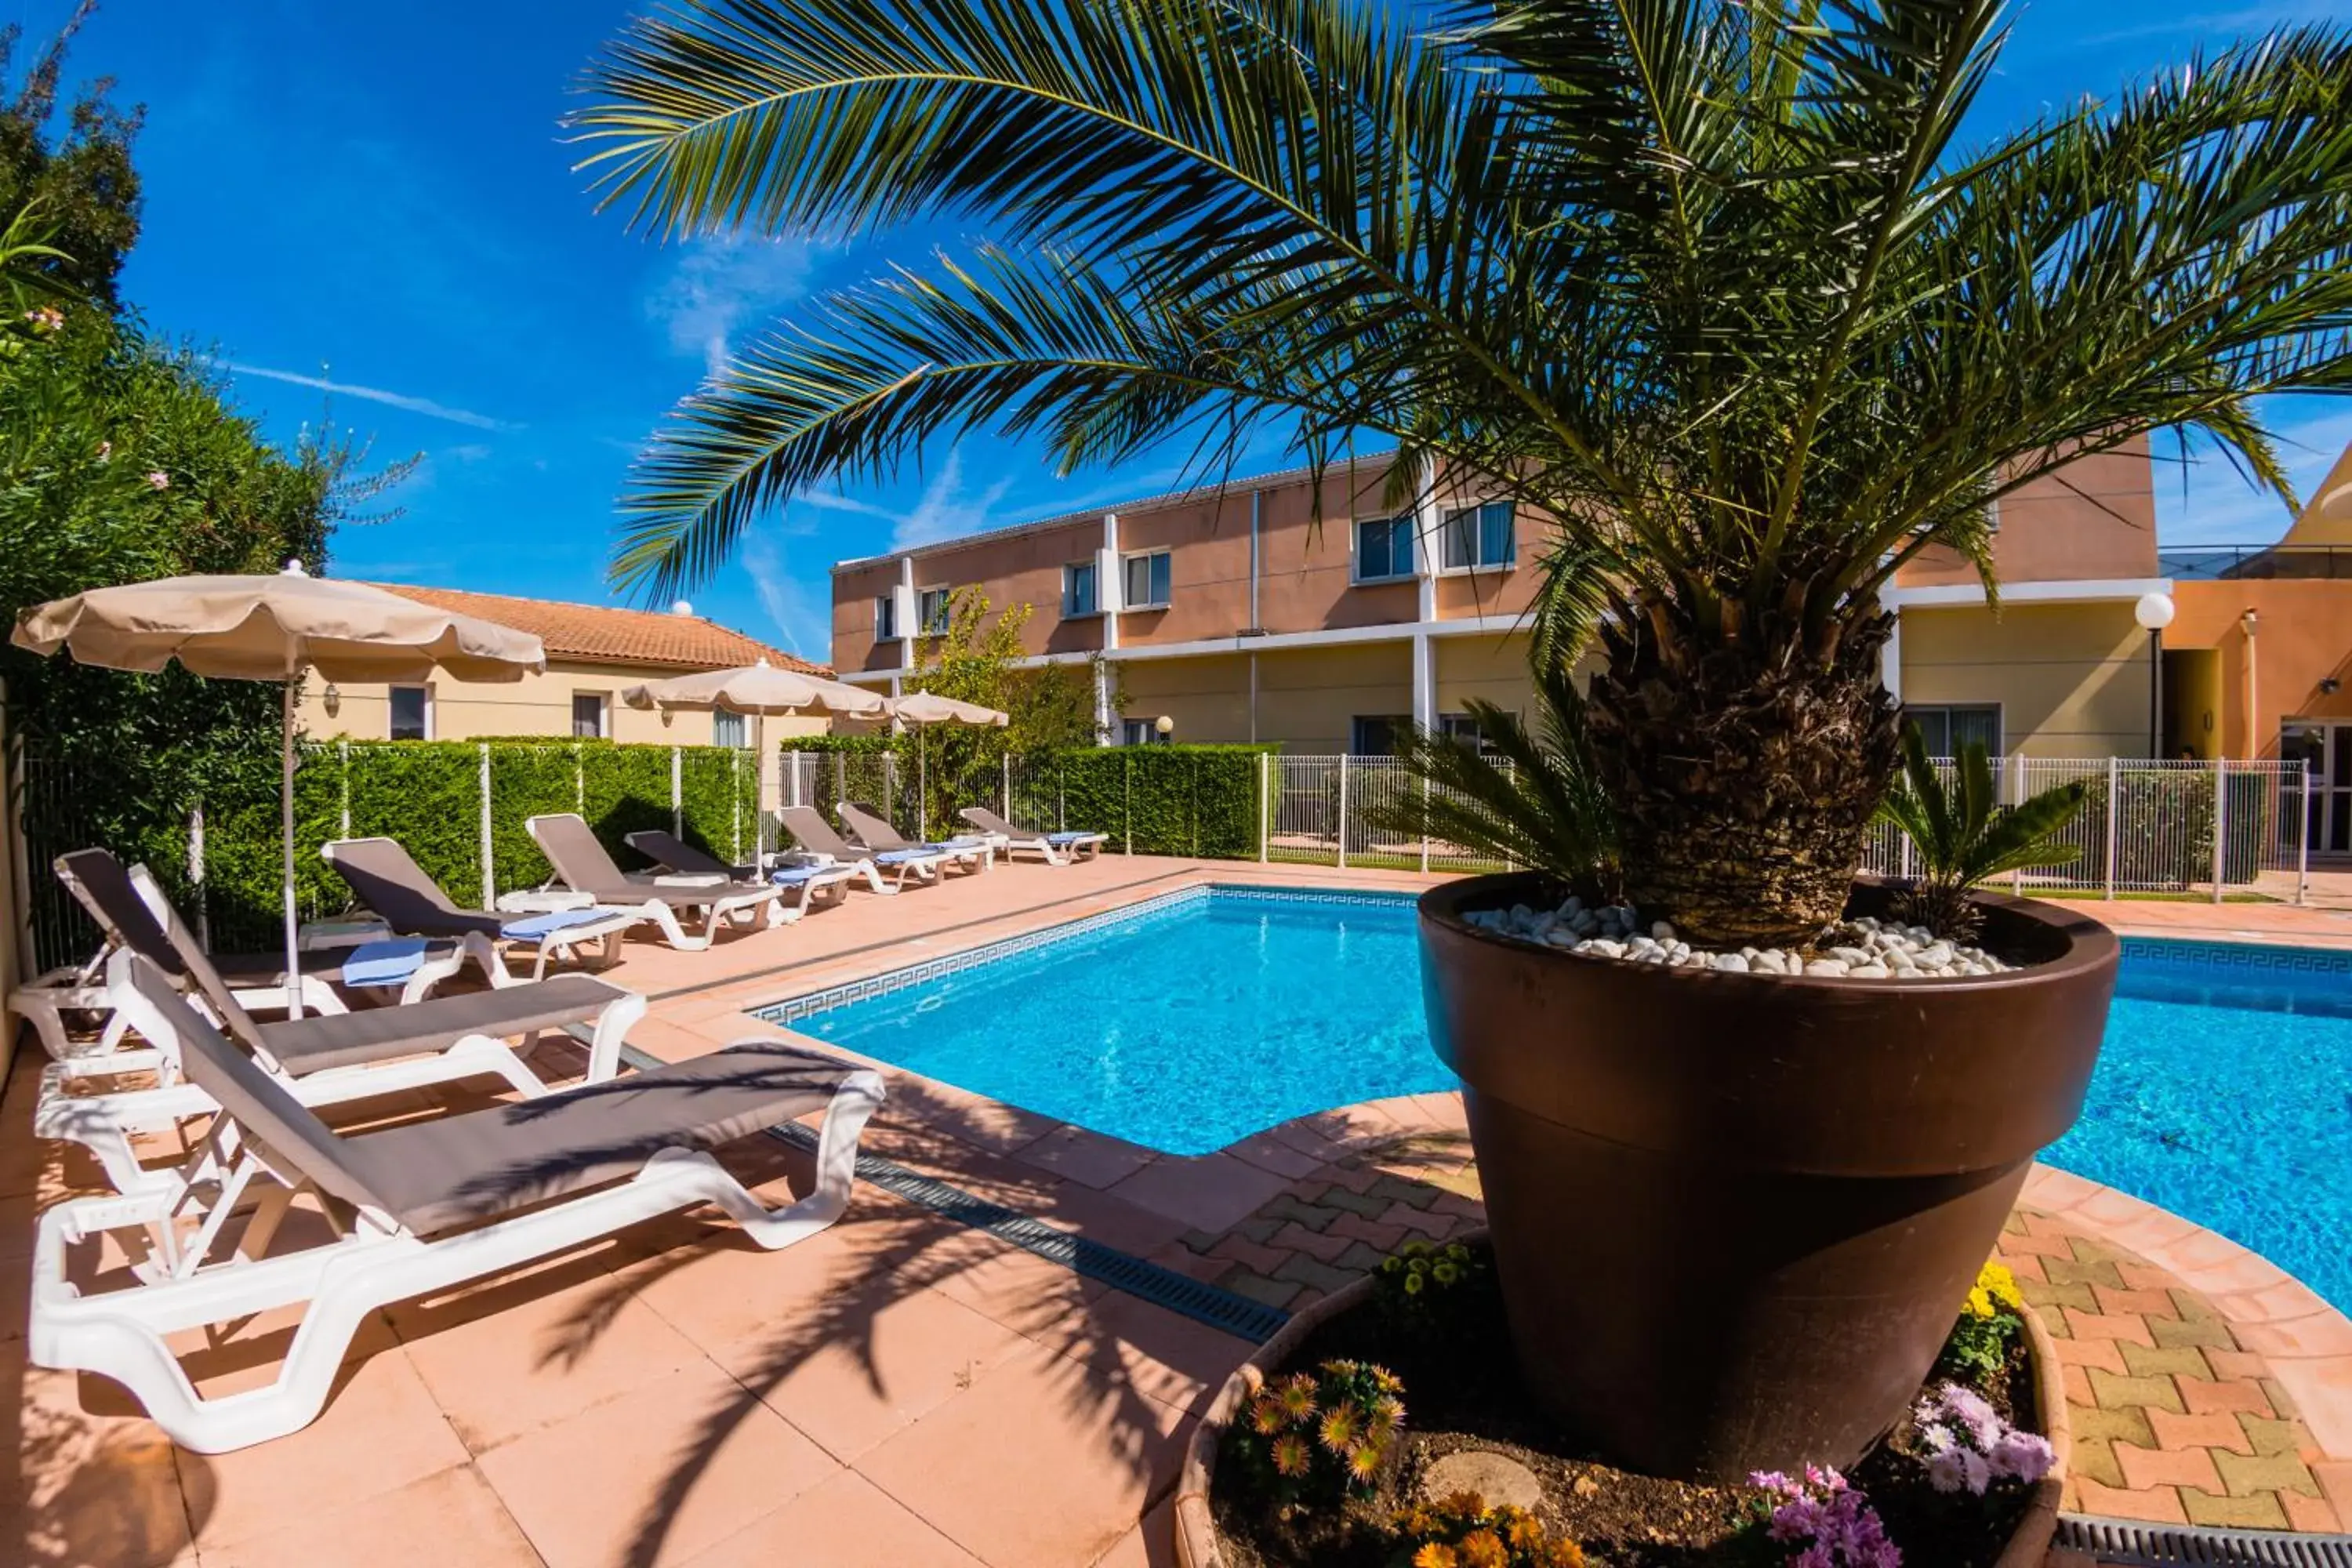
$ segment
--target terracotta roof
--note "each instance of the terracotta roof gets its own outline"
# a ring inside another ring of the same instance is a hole
[[[686,671],[750,666],[763,658],[772,666],[830,676],[833,671],[700,616],[534,599],[383,582],[373,585],[434,606],[477,616],[541,637],[550,658],[626,666],[662,666]]]

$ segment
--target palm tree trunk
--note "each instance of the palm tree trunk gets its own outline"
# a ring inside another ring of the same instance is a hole
[[[1709,645],[1673,626],[1608,626],[1602,637],[1608,662],[1591,681],[1586,716],[1595,766],[1617,805],[1626,895],[1645,919],[1668,919],[1686,940],[1711,946],[1807,946],[1843,912],[1872,821],[1899,763],[1899,709],[1881,682],[1879,659],[1893,620],[1875,612],[1849,627],[1832,652],[1809,651],[1794,630]]]

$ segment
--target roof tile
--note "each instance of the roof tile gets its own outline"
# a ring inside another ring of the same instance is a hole
[[[550,658],[633,666],[669,666],[683,671],[750,666],[763,658],[772,666],[830,676],[833,671],[700,616],[541,600],[383,582],[373,585],[433,606],[472,616],[541,637]]]

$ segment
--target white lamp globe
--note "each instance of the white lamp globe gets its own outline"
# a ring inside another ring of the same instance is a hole
[[[1155,728],[1158,733],[1163,737],[1172,734],[1175,725],[1171,716],[1162,715],[1156,720]]]
[[[2160,631],[2171,624],[2176,615],[2176,606],[2172,597],[2161,593],[2152,592],[2140,595],[2134,607],[2135,619],[2140,627],[2152,632]]]

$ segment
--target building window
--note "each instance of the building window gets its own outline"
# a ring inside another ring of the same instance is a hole
[[[1097,570],[1095,564],[1088,563],[1066,564],[1064,575],[1062,614],[1066,618],[1097,615]]]
[[[1515,504],[1509,501],[1496,501],[1447,514],[1443,526],[1443,563],[1445,569],[1507,568],[1515,563]]]
[[[950,612],[951,588],[935,587],[920,590],[918,598],[918,617],[922,636],[942,636],[948,630]]]
[[[1349,752],[1353,755],[1381,757],[1394,755],[1394,738],[1410,728],[1412,721],[1408,715],[1378,715],[1374,716],[1355,716],[1351,721]]]
[[[894,640],[898,637],[896,611],[896,598],[894,595],[883,595],[875,599],[875,638],[877,642]]]
[[[608,698],[601,693],[574,693],[572,700],[572,734],[577,739],[604,738],[607,733]]]
[[[390,710],[390,738],[394,741],[431,739],[431,708],[429,689],[422,686],[394,686],[389,689]]]
[[[1168,551],[1160,551],[1128,556],[1123,561],[1124,583],[1123,609],[1133,610],[1166,607],[1171,602],[1171,557]]]
[[[1468,712],[1441,713],[1438,717],[1438,731],[1441,735],[1474,745],[1482,756],[1496,755],[1494,749],[1487,742],[1475,720]]]
[[[1918,725],[1929,757],[1948,758],[1957,756],[1960,748],[1973,742],[1982,743],[1990,756],[1997,757],[2002,754],[2001,709],[1997,705],[1906,705],[1903,710],[1904,721]]]
[[[713,745],[721,747],[744,748],[750,744],[748,721],[743,714],[716,709],[713,712]]]
[[[1121,721],[1122,744],[1133,746],[1172,742],[1172,733],[1164,736],[1159,732],[1157,716],[1142,718],[1123,718]]]
[[[1414,523],[1411,515],[1393,518],[1359,521],[1356,524],[1355,580],[1360,583],[1381,582],[1412,576],[1414,572]]]

